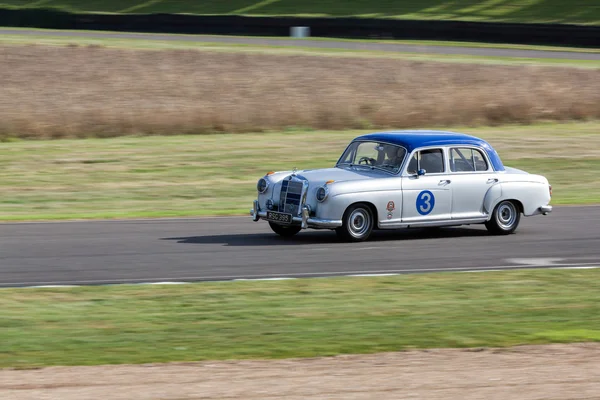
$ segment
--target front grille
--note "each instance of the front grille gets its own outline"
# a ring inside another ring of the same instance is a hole
[[[279,211],[287,213],[291,213],[295,215],[299,214],[302,195],[303,184],[301,181],[293,180],[289,180],[285,179],[282,183],[281,193],[280,194]]]

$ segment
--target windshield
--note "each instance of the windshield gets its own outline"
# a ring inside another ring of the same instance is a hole
[[[406,150],[402,147],[385,143],[371,142],[352,142],[348,147],[338,162],[337,166],[342,166],[346,165],[353,166],[360,166],[377,168],[392,172],[398,172],[406,155]]]

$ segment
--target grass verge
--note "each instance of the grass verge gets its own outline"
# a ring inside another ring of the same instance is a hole
[[[600,6],[588,0],[574,0],[567,2],[563,0],[541,0],[533,1],[511,0],[482,1],[478,0],[410,0],[380,0],[376,2],[361,0],[230,0],[210,0],[181,2],[173,0],[151,1],[129,0],[45,0],[38,1],[19,0],[2,0],[0,6],[19,7],[52,7],[77,12],[146,13],[232,14],[274,16],[288,15],[301,16],[354,16],[380,18],[487,21],[494,22],[555,23],[600,24]]]
[[[494,347],[561,342],[600,341],[600,270],[530,270],[487,273],[429,274],[391,277],[310,279],[270,282],[203,283],[172,286],[113,286],[52,289],[0,289],[3,316],[0,322],[0,367],[32,367],[52,365],[79,365],[232,359],[308,357],[355,353],[370,353],[419,348],[455,347]]]
[[[258,178],[268,171],[328,167],[333,165],[351,139],[365,131],[288,131],[268,133],[138,137],[134,136],[105,139],[59,140],[49,141],[11,141],[0,143],[0,185],[3,189],[0,205],[0,220],[70,219],[75,218],[113,218],[247,214],[255,195],[255,185]],[[584,204],[600,202],[600,122],[545,124],[480,128],[457,127],[452,130],[474,134],[487,139],[498,151],[506,165],[545,175],[554,186],[553,204]]]

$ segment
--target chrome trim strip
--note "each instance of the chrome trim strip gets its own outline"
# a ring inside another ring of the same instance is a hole
[[[388,221],[384,221],[379,224],[379,229],[393,229],[415,227],[442,226],[449,226],[471,224],[476,224],[483,223],[487,221],[489,217],[485,216],[483,217],[472,218],[466,219],[453,219],[439,220],[427,221],[408,223],[404,222],[396,223],[385,223]]]

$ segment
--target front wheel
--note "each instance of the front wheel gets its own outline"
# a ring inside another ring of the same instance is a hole
[[[490,233],[498,235],[507,235],[512,233],[517,229],[521,215],[518,206],[513,201],[501,201],[495,208],[492,214],[492,218],[484,224]]]
[[[372,211],[368,206],[361,204],[357,204],[348,208],[344,214],[342,227],[336,228],[337,235],[343,240],[353,242],[358,242],[367,240],[372,232],[374,224],[374,219]]]
[[[269,221],[269,225],[274,232],[283,237],[291,237],[298,233],[301,229],[301,227],[299,226],[290,226],[280,225]]]

